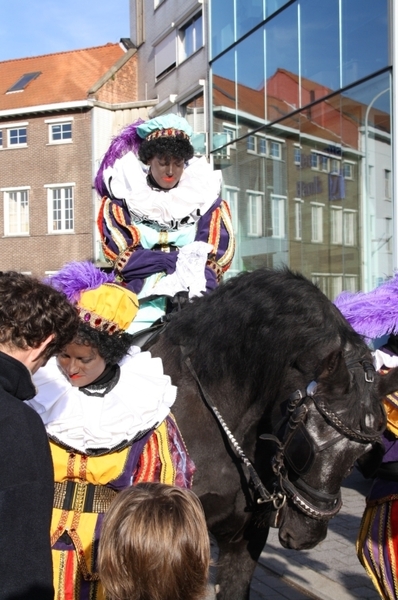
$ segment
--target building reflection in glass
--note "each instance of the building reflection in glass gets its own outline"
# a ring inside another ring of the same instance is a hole
[[[275,267],[286,265],[313,280],[331,299],[343,290],[369,290],[392,275],[392,203],[391,184],[390,73],[388,64],[387,1],[358,0],[302,0],[292,3],[278,2],[277,12],[260,19],[257,2],[252,2],[257,24],[251,33],[239,41],[235,23],[231,21],[233,36],[217,58],[213,43],[212,80],[212,154],[215,167],[223,169],[224,197],[231,205],[237,241],[237,253],[230,274],[266,266]],[[372,50],[365,36],[372,30]],[[219,2],[213,0],[211,9],[213,17]]]

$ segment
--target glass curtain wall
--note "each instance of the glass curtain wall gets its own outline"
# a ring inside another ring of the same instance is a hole
[[[223,171],[223,197],[230,202],[237,239],[237,252],[229,275],[263,266],[277,267],[287,265],[317,283],[331,300],[343,290],[370,290],[393,274],[392,247],[391,100],[391,76],[388,52],[388,0],[296,0],[288,2],[273,0],[211,0],[210,14],[212,114],[212,154],[215,166]]]

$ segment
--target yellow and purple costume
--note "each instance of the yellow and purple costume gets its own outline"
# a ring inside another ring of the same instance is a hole
[[[29,403],[41,416],[49,436],[55,474],[55,493],[51,532],[53,555],[55,600],[105,600],[96,567],[96,556],[99,537],[104,514],[117,492],[140,481],[158,481],[190,488],[194,467],[188,456],[176,424],[169,411],[175,399],[176,391],[168,376],[164,375],[161,359],[151,357],[150,352],[136,352],[128,355],[120,362],[115,379],[103,389],[73,387],[60,371],[54,358],[33,377],[39,393]]]

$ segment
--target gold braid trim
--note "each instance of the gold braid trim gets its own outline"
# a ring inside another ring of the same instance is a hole
[[[218,263],[214,254],[211,254],[208,259],[206,263],[206,266],[213,270],[216,276],[217,282],[220,283],[223,274],[223,270],[221,266]]]
[[[221,212],[221,216],[229,236],[229,241],[227,249],[223,256],[218,260],[218,264],[222,267],[224,273],[230,266],[234,256],[235,252],[235,239],[230,209],[228,205],[224,200],[220,206]]]
[[[115,272],[116,270],[119,274],[121,272],[128,262],[131,255],[135,252],[136,248],[130,246],[120,253],[115,261],[114,266]]]

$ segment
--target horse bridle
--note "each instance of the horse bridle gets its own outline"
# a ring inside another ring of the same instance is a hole
[[[343,438],[347,438],[359,443],[372,444],[380,441],[382,431],[368,434],[357,430],[345,424],[337,413],[330,409],[323,400],[317,396],[318,383],[312,380],[304,390],[297,390],[288,397],[287,415],[279,427],[279,436],[264,434],[260,436],[261,439],[276,442],[277,450],[272,462],[273,471],[277,479],[274,492],[273,505],[277,512],[282,508],[288,498],[294,503],[301,512],[317,520],[328,520],[338,513],[342,505],[340,489],[337,495],[319,491],[307,484],[300,476],[309,471],[317,454],[334,445]],[[309,406],[307,399],[311,401],[324,420],[338,432],[338,436],[320,445],[316,444],[305,428],[305,421]],[[366,383],[374,383],[374,367],[369,361],[357,359],[345,365],[350,369],[360,366],[363,370]],[[296,438],[300,440],[300,448],[305,456],[300,456],[302,465],[297,467],[298,455],[294,453],[294,447],[299,447]],[[303,496],[302,492],[314,499],[325,504],[329,508],[320,508]],[[289,479],[285,459],[298,477],[294,482]],[[260,498],[258,503],[262,503],[264,499]]]
[[[289,498],[299,510],[309,517],[318,520],[328,520],[338,513],[342,505],[340,489],[337,494],[330,494],[316,490],[301,479],[300,475],[308,471],[314,461],[316,452],[320,452],[333,445],[343,438],[347,438],[359,443],[373,443],[380,442],[382,431],[370,434],[363,433],[346,425],[336,413],[326,406],[325,402],[317,397],[318,382],[312,380],[303,391],[298,389],[289,396],[288,401],[287,414],[282,423],[278,433],[282,436],[282,440],[277,436],[270,434],[261,434],[260,439],[276,442],[277,449],[272,461],[272,468],[276,478],[273,491],[269,492],[263,484],[253,465],[245,455],[217,408],[213,404],[210,397],[204,389],[193,367],[190,357],[186,355],[182,346],[181,350],[185,358],[185,362],[197,384],[203,399],[223,429],[235,454],[247,468],[251,480],[258,495],[257,504],[272,503],[276,512],[275,519],[276,523],[280,510]],[[339,436],[319,446],[314,441],[308,433],[304,424],[308,410],[306,399],[310,399],[324,420],[338,432]],[[308,445],[309,456],[302,468],[294,467],[294,461],[288,452],[299,434],[304,438]],[[366,382],[373,383],[375,369],[368,360],[356,359],[345,365],[350,369],[359,365],[363,370]],[[288,470],[285,464],[286,458],[298,477],[293,484],[288,475]],[[330,508],[320,508],[303,496],[302,492],[322,503],[326,504]]]

